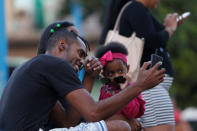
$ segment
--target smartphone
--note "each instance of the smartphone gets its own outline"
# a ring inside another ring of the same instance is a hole
[[[157,54],[157,49],[154,55],[153,53],[151,56],[151,63],[150,68],[151,68],[156,64],[159,62],[163,62],[163,57],[162,57]],[[158,68],[161,69],[162,65]]]
[[[188,18],[186,17],[190,16],[191,13],[190,12],[186,12],[184,13],[177,18],[177,23],[179,21],[183,18]]]

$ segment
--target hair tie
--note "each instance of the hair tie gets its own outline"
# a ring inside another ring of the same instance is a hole
[[[60,28],[61,26],[61,24],[57,24],[56,27]]]
[[[104,67],[107,62],[113,61],[114,58],[116,58],[120,59],[126,63],[127,65],[127,58],[125,54],[121,53],[113,53],[110,51],[106,52],[99,60],[100,61],[102,66]]]
[[[50,33],[54,33],[55,31],[55,29],[51,28],[50,31]],[[61,27],[61,24],[56,24],[56,27],[59,28]]]
[[[56,31],[54,29],[50,29],[50,33],[54,33]]]

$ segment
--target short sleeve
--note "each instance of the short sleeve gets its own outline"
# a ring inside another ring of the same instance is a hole
[[[55,90],[59,97],[63,97],[69,93],[70,92],[74,90],[83,88],[83,87],[79,79],[78,78],[77,74],[72,67],[68,62],[65,62],[61,61],[54,65],[49,68],[47,72],[47,78],[49,83],[54,90]]]

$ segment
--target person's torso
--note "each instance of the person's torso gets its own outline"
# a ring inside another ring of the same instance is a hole
[[[51,65],[51,66],[56,63],[60,62],[61,60],[55,58],[50,56],[44,55],[40,55],[27,62],[23,65],[16,69],[11,76],[8,82],[0,102],[0,129],[4,129],[27,130],[31,130],[38,129],[43,126],[47,123],[48,117],[50,111],[53,107],[57,100],[57,94],[50,84],[50,81],[47,80],[47,76],[46,72],[52,68],[47,68]],[[54,65],[54,70],[56,68]]]
[[[137,2],[134,2],[125,9],[130,8],[129,11],[131,12],[123,12],[120,22],[120,24],[119,33],[124,36],[129,37],[135,31],[138,37],[143,38],[144,38],[143,33],[144,32],[136,32],[133,28],[133,27],[131,26],[132,24],[127,20],[130,16],[132,20],[132,16],[137,15],[139,14],[137,12],[141,11],[145,13],[147,13],[146,14],[152,22],[152,27],[155,32],[158,32],[164,30],[164,26],[153,16],[152,15],[148,9],[144,7],[141,3]],[[166,69],[166,73],[170,75],[171,76],[175,75],[174,74],[170,58],[170,54],[168,52],[167,47],[163,48],[164,47],[160,47],[159,49],[158,47],[158,55],[162,56],[163,58],[163,64],[162,66]],[[145,62],[150,61],[151,59],[151,54],[155,53],[156,50],[154,49],[149,48],[146,46],[151,44],[151,42],[147,42],[145,37],[145,42],[144,49],[141,61],[141,65]],[[131,22],[135,23],[132,25],[134,25],[139,21],[135,21],[135,19]],[[137,28],[141,28],[140,26],[138,27],[134,27]],[[161,44],[163,43],[159,43],[157,44]],[[142,28],[141,30],[143,30]]]

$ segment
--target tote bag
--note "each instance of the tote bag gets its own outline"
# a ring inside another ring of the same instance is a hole
[[[136,81],[136,79],[137,79],[140,67],[140,63],[143,51],[144,45],[144,40],[143,38],[139,38],[137,37],[135,31],[130,37],[126,37],[119,34],[119,25],[121,16],[123,12],[128,5],[132,4],[131,0],[130,2],[126,3],[121,10],[118,16],[113,30],[109,30],[107,34],[106,40],[105,41],[105,45],[109,43],[110,42],[118,42],[124,45],[128,50],[128,55],[127,57],[128,63],[130,66],[129,72],[129,76],[130,76],[132,81]]]

